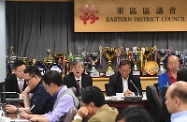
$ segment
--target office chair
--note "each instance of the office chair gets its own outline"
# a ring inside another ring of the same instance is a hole
[[[163,112],[162,109],[161,102],[156,89],[154,86],[147,86],[146,89],[146,93],[147,97],[150,110],[152,118],[153,118],[154,122],[164,122]]]
[[[73,121],[75,114],[76,116],[77,111],[77,108],[76,107],[72,107],[72,109],[71,107],[68,113],[67,113],[65,118],[64,121],[65,122],[72,122],[72,119]]]
[[[170,118],[171,114],[168,112],[165,102],[166,101],[165,96],[167,90],[169,86],[163,86],[162,91],[162,108],[164,115],[165,122],[170,122],[171,121]]]
[[[108,89],[107,91],[109,84],[107,82],[105,85],[106,96],[110,96],[109,95],[108,91],[107,93]]]

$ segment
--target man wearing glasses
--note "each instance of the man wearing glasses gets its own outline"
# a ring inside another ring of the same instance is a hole
[[[25,108],[16,108],[15,106],[11,105],[7,105],[6,109],[5,107],[6,112],[11,113],[19,112],[23,112],[23,111],[28,113],[37,114],[43,114],[51,110],[53,106],[55,100],[53,96],[52,98],[49,93],[45,90],[41,79],[42,79],[41,73],[40,72],[38,68],[39,67],[33,66],[28,66],[24,71],[24,78],[26,81],[28,86],[25,89],[22,94],[23,95],[24,105]],[[32,95],[31,100],[29,93],[33,94]]]
[[[84,66],[83,62],[79,60],[76,60],[72,62],[72,72],[64,77],[64,84],[69,88],[73,88],[75,90],[76,96],[80,96],[81,91],[85,89],[88,86],[92,86],[92,77],[84,73]]]

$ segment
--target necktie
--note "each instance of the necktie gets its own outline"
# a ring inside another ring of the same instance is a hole
[[[77,95],[80,95],[80,80],[77,80]]]

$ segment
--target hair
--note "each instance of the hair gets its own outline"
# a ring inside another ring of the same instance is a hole
[[[90,86],[86,87],[83,91],[81,95],[82,102],[86,103],[84,104],[90,104],[88,103],[92,102],[96,105],[94,106],[100,107],[105,104],[105,98],[102,92],[98,87],[94,86]]]
[[[83,68],[84,66],[84,65],[83,61],[79,60],[74,60],[71,64],[72,67],[76,66],[79,62]]]
[[[171,85],[174,85],[174,87],[172,91],[171,90],[171,94],[170,94],[172,99],[175,97],[177,97],[183,101],[185,103],[187,103],[187,83],[183,81],[178,81],[180,82],[177,82]]]
[[[55,85],[60,86],[64,85],[63,78],[62,80],[62,75],[57,71],[50,71],[52,70],[48,71],[44,74],[42,78],[44,83],[48,85],[50,85],[52,83],[57,84]]]
[[[31,77],[36,75],[40,78],[41,78],[41,74],[37,66],[28,66],[24,71],[24,73],[29,73],[29,77],[30,75]]]
[[[177,81],[183,81],[187,82],[187,68],[185,66],[184,68],[180,68],[177,73]]]
[[[26,65],[23,61],[19,60],[15,62],[14,65],[14,69],[15,69],[20,66],[25,65],[26,67]]]
[[[145,108],[141,107],[142,106],[130,105],[132,106],[127,106],[129,107],[125,108],[120,112],[119,113],[116,118],[116,122],[120,120],[124,120],[124,122],[153,122],[153,120]]]
[[[128,65],[131,67],[131,62],[127,60],[123,60],[119,63],[119,67],[123,66]]]
[[[167,66],[169,57],[173,56],[177,57],[179,62],[180,62],[180,59],[175,55],[170,55],[166,56],[166,57],[163,61],[163,65],[167,72],[169,70]]]

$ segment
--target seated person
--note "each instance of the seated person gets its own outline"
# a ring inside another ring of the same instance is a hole
[[[118,113],[118,110],[116,108],[110,107],[106,104],[105,103],[105,98],[102,92],[98,87],[93,86],[89,86],[82,92],[81,97],[81,104],[82,106],[78,111],[72,122],[82,122],[83,117],[84,118],[88,118],[89,119],[88,122],[115,122],[115,119]]]
[[[25,89],[22,94],[23,96],[24,104],[24,108],[16,108],[16,106],[12,105],[7,105],[5,109],[7,111],[5,112],[11,113],[22,112],[24,111],[28,113],[37,114],[43,114],[51,110],[53,106],[55,99],[54,101],[54,97],[51,97],[49,93],[45,90],[43,85],[42,82],[41,74],[38,68],[39,67],[33,66],[28,66],[24,71],[24,76],[23,76],[26,81],[28,85]],[[29,93],[33,93],[32,94],[31,100]]]
[[[122,60],[120,63],[118,68],[118,72],[110,77],[109,82],[109,83],[106,90],[107,94],[107,95],[112,96],[116,95],[116,93],[124,93],[124,96],[131,96],[138,95],[142,95],[142,90],[140,82],[140,78],[131,74],[130,75],[131,69],[131,63],[127,60]]]
[[[74,60],[72,63],[72,72],[64,77],[64,83],[68,88],[72,87],[75,88],[75,92],[77,96],[80,96],[81,91],[85,89],[88,86],[92,86],[92,77],[84,73],[84,65],[82,61],[78,60]]]
[[[14,73],[8,76],[5,80],[5,91],[8,92],[16,92],[20,94],[6,94],[6,97],[14,98],[16,97],[18,98],[19,96],[26,87],[27,86],[25,80],[23,79],[24,71],[26,67],[25,63],[19,60],[18,61],[14,63],[14,67],[13,71]]]
[[[166,72],[160,75],[158,79],[159,87],[160,94],[162,94],[162,89],[164,85],[170,85],[175,82],[176,82],[177,74],[178,71],[180,66],[179,58],[178,57],[174,55],[171,55],[165,59],[165,63],[164,64],[166,71]]]
[[[117,116],[116,118],[116,122],[153,122],[153,120],[149,114],[146,110],[146,109],[140,106],[137,106],[133,105],[131,106],[127,106],[129,107],[125,108],[121,111],[120,112]]]
[[[166,92],[166,101],[165,101],[168,112],[171,113],[171,122],[186,122],[187,120],[187,83],[183,81],[180,81],[176,82],[172,84],[169,87]]]
[[[76,97],[72,91],[72,89],[68,89],[63,83],[62,77],[60,73],[56,71],[49,71],[45,73],[43,77],[43,83],[44,87],[48,93],[52,96],[55,96],[56,99],[54,104],[53,106],[53,110],[49,112],[42,115],[33,114],[21,113],[21,116],[28,119],[32,121],[43,122],[53,122],[64,121],[62,120],[66,117],[65,116],[70,109],[71,108],[75,106],[76,107],[78,107],[79,103],[78,99]]]
[[[187,67],[183,67],[179,69],[177,73],[177,81],[183,81],[187,82]]]

